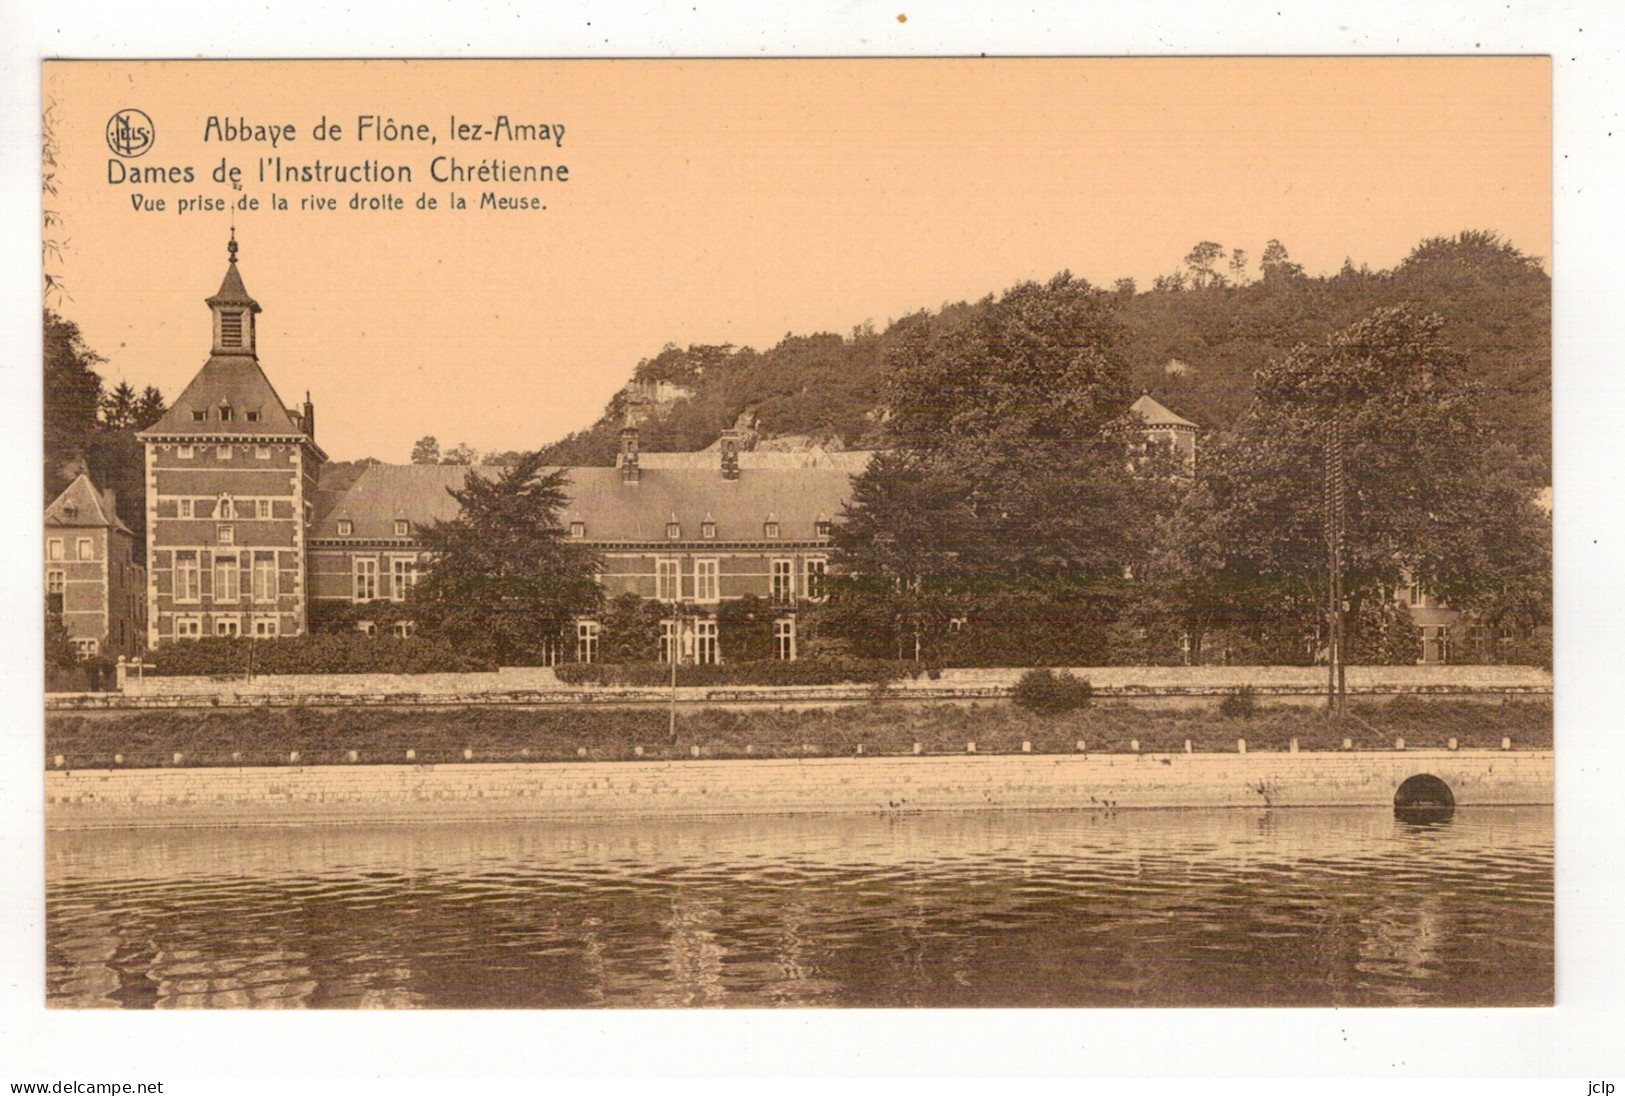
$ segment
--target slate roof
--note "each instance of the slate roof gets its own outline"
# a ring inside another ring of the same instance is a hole
[[[1178,416],[1148,394],[1143,394],[1130,407],[1125,418],[1126,422],[1132,424],[1136,418],[1146,426],[1179,426],[1197,429],[1197,424]]]
[[[248,294],[239,273],[233,256],[220,288],[215,295],[207,299],[207,303],[211,305],[236,304],[248,306],[253,312],[258,313],[261,309],[257,302]]]
[[[86,474],[82,473],[45,509],[44,524],[53,527],[110,528],[130,534],[131,532],[112,509],[104,504],[104,500]]]
[[[674,516],[682,526],[682,541],[701,541],[703,521],[716,523],[716,541],[762,541],[765,521],[779,521],[781,541],[816,539],[816,522],[835,520],[850,492],[850,472],[832,468],[742,469],[739,480],[728,481],[714,465],[703,468],[643,468],[637,485],[623,483],[618,468],[570,467],[569,504],[560,520],[584,522],[586,540],[667,542],[666,524]],[[436,465],[376,465],[368,468],[347,491],[335,498],[312,532],[313,539],[394,539],[394,521],[404,517],[415,529],[456,516],[457,505],[445,489],[460,486],[469,473],[495,475],[498,468]],[[351,537],[339,538],[338,521],[352,521]]]
[[[162,418],[149,429],[137,435],[142,438],[167,435],[287,436],[301,432],[255,359],[249,355],[213,355],[176,399]],[[229,404],[234,414],[231,421],[221,421],[219,411],[223,403]],[[247,422],[248,411],[258,411],[258,422]],[[205,421],[194,421],[193,411],[205,411]]]

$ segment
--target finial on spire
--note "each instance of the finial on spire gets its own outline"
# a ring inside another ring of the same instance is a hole
[[[229,262],[234,265],[237,260],[238,245],[235,239],[235,229],[233,224],[230,231],[230,239],[228,245]]]

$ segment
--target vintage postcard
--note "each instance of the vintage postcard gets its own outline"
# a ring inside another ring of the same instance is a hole
[[[1552,652],[1552,67],[1548,58],[1316,58],[507,61],[63,61],[44,64],[44,323],[45,965],[48,1008],[618,1009],[1551,1006],[1555,987]]]

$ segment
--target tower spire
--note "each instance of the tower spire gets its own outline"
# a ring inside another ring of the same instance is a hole
[[[213,354],[255,354],[254,315],[260,311],[260,307],[247,292],[237,267],[238,247],[233,224],[228,241],[228,268],[219,290],[207,302],[214,316],[214,328]]]

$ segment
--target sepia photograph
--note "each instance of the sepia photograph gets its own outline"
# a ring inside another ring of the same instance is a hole
[[[1301,58],[435,61],[48,61],[43,67],[44,1005],[50,1009],[433,1009],[1545,1007],[1555,1000],[1552,316],[1552,64],[1546,56]]]

